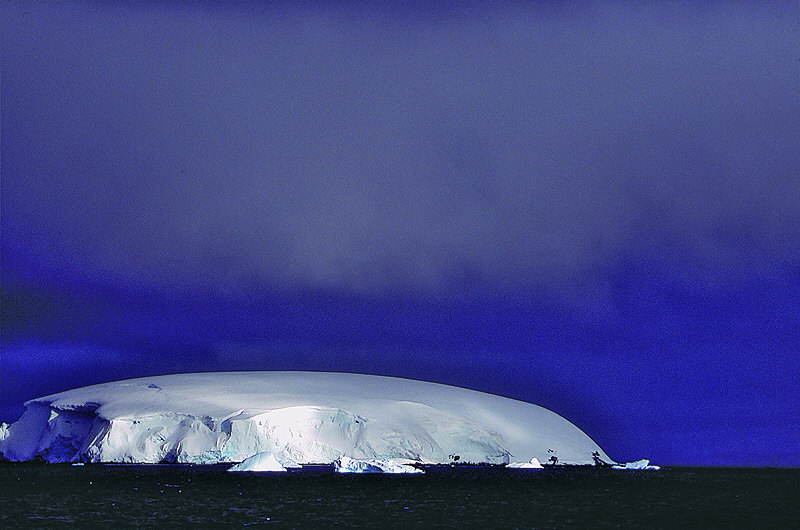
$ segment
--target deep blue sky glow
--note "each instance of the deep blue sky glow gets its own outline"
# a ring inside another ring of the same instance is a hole
[[[261,6],[137,3],[4,3],[1,7],[2,314],[0,420],[14,420],[26,399],[89,383],[160,373],[215,370],[296,369],[351,371],[428,379],[497,393],[545,405],[576,423],[619,461],[647,457],[664,464],[800,465],[800,161],[800,41],[797,2],[636,4],[600,2],[565,6],[515,4],[435,9],[389,2],[386,6],[326,7],[314,3]]]

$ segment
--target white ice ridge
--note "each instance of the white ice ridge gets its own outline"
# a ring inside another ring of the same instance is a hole
[[[619,465],[613,465],[612,468],[617,469],[640,470],[659,470],[661,466],[650,465],[650,461],[647,459],[640,459],[640,460],[629,462]]]
[[[557,453],[559,464],[594,464],[599,460],[614,463],[583,431],[556,413],[533,404],[452,386],[399,378],[345,373],[305,372],[224,372],[167,375],[114,382],[76,389],[28,401],[22,418],[8,427],[0,444],[0,455],[15,462],[40,458],[48,462],[191,463],[237,463],[260,453],[270,453],[285,467],[288,462],[330,464],[340,458],[412,461],[428,464],[458,462],[506,464],[510,461],[550,460]]]
[[[416,468],[406,463],[391,459],[378,459],[356,460],[343,455],[334,462],[335,471],[341,473],[386,473],[393,474],[416,473],[425,473],[420,469]]]

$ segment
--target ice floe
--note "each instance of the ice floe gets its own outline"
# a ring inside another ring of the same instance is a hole
[[[510,468],[523,469],[542,469],[543,467],[537,458],[533,457],[529,462],[515,462],[509,463],[506,467]]]
[[[263,452],[252,456],[237,464],[228,469],[228,471],[235,472],[286,472],[287,470],[275,457],[272,453]]]
[[[345,456],[338,459],[334,462],[335,471],[341,473],[388,473],[392,474],[413,473],[423,473],[423,471],[410,465],[389,459],[387,460],[377,459],[357,460]]]
[[[610,466],[614,469],[641,470],[659,470],[661,466],[650,465],[650,461],[647,459],[641,459],[639,460],[622,464],[617,464]]]

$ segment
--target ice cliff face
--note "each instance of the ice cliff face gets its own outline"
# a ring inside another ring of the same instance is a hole
[[[20,420],[3,430],[0,440],[0,452],[4,458],[17,461],[41,458],[49,462],[207,463],[240,462],[259,453],[273,454],[280,462],[331,463],[343,457],[355,459],[410,460],[425,463],[453,462],[502,463],[538,458],[544,462],[556,453],[560,463],[593,464],[595,452],[606,462],[612,462],[598,446],[579,429],[557,414],[532,404],[450,386],[403,379],[355,374],[302,372],[239,372],[171,375],[129,380],[82,388],[32,400]]]

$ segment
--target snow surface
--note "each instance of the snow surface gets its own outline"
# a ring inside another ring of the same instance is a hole
[[[358,460],[394,460],[427,463],[465,462],[503,464],[513,461],[548,460],[551,454],[558,453],[559,463],[592,465],[595,451],[604,461],[613,462],[583,431],[556,413],[529,403],[452,386],[398,378],[345,373],[305,372],[225,372],[167,375],[114,382],[76,389],[28,401],[23,416],[8,428],[0,442],[0,454],[8,460],[21,461],[39,457],[49,462],[192,463],[237,463],[260,453],[270,453],[285,467],[287,462],[331,464],[342,456]]]
[[[625,463],[621,465],[613,465],[612,468],[617,469],[640,470],[659,470],[661,466],[650,465],[649,460],[647,459],[641,459],[639,460]]]
[[[394,474],[417,473],[424,473],[422,470],[395,460],[389,459],[377,459],[357,460],[342,456],[334,462],[335,471],[341,473],[383,473]]]
[[[528,462],[513,462],[507,465],[508,468],[529,469],[543,469],[543,467],[538,459],[534,457]]]
[[[275,457],[272,453],[263,452],[252,456],[237,464],[228,469],[228,471],[235,472],[286,472],[287,470]]]

